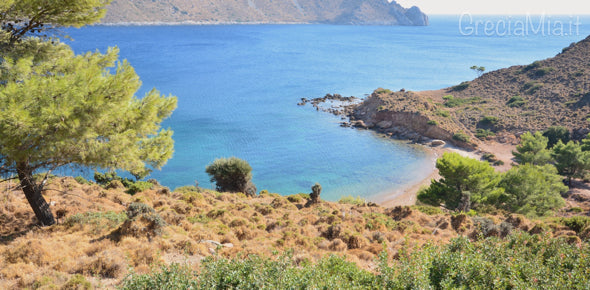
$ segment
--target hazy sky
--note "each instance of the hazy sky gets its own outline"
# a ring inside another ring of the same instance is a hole
[[[497,14],[501,15],[510,14],[542,14],[553,15],[557,14],[574,15],[590,15],[590,0],[491,0],[482,1],[480,0],[395,0],[402,6],[408,8],[412,6],[418,6],[423,11],[428,14],[453,14],[458,15],[463,13],[480,14]]]

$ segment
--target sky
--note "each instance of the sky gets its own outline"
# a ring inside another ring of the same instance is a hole
[[[477,14],[511,15],[520,14],[518,15],[533,14],[558,15],[590,15],[590,0],[491,0],[482,1],[480,0],[395,0],[402,6],[408,8],[412,6],[418,6],[421,10],[427,14],[450,14],[459,15],[464,13]]]

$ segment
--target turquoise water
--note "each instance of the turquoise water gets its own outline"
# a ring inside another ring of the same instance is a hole
[[[369,132],[341,128],[337,117],[295,105],[301,97],[314,98],[330,93],[363,97],[377,88],[424,90],[446,87],[476,77],[469,67],[473,65],[484,66],[489,70],[551,57],[572,42],[583,39],[589,32],[590,18],[582,18],[578,35],[515,35],[511,36],[461,35],[458,17],[432,17],[429,27],[303,25],[139,26],[98,26],[66,31],[76,40],[70,43],[77,52],[104,50],[110,46],[119,46],[121,56],[134,66],[143,83],[139,96],[154,87],[164,93],[178,96],[179,107],[163,126],[174,129],[175,155],[161,171],[154,172],[152,176],[171,188],[198,182],[200,186],[212,187],[204,170],[215,158],[235,156],[245,159],[252,165],[254,182],[258,188],[285,194],[308,192],[314,183],[319,182],[323,188],[322,198],[332,200],[347,195],[370,197],[387,190],[398,188],[424,178],[434,163],[422,148],[384,139]]]

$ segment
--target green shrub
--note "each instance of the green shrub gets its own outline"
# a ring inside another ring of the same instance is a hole
[[[85,289],[83,290],[88,290],[92,289],[92,284],[88,281],[86,279],[83,275],[79,274],[76,274],[69,279],[61,288],[63,290],[71,290],[69,289],[76,290],[80,290]]]
[[[275,259],[250,256],[230,260],[218,257],[209,257],[203,260],[198,269],[193,270],[188,266],[173,264],[143,275],[131,274],[122,281],[121,289],[586,289],[590,282],[590,276],[586,274],[590,266],[590,244],[584,243],[580,245],[570,244],[564,239],[516,232],[503,239],[493,237],[471,241],[466,237],[458,237],[443,245],[434,245],[427,243],[422,247],[403,246],[397,258],[391,263],[385,251],[379,255],[378,265],[374,273],[359,269],[356,265],[337,256],[327,256],[313,264],[306,260],[297,263],[289,252]],[[480,224],[490,236],[510,231],[510,226],[504,224],[496,225],[488,219],[482,219],[475,223]]]
[[[78,176],[74,178],[79,184],[91,185],[93,183],[87,180],[83,177],[82,176]]]
[[[482,125],[489,126],[494,126],[498,124],[499,120],[499,118],[494,116],[485,116],[478,122]]]
[[[129,274],[123,281],[122,289],[162,289],[160,290],[169,289],[199,289],[197,281],[197,273],[190,269],[189,265],[182,266],[178,264],[172,264],[169,266],[164,265],[157,271],[155,271],[149,274],[141,275],[133,273]]]
[[[182,194],[187,193],[191,193],[195,192],[196,193],[200,192],[200,189],[195,186],[183,186],[175,188],[173,192],[181,193]]]
[[[106,211],[108,212],[88,212],[75,214],[67,217],[63,223],[66,227],[71,227],[75,225],[90,225],[92,228],[94,233],[99,233],[103,230],[108,229],[114,229],[126,220],[126,214],[123,212]]]
[[[411,207],[413,209],[415,209],[425,214],[430,215],[437,215],[442,214],[444,213],[440,207],[431,206],[427,205],[416,205]]]
[[[458,132],[453,135],[453,139],[458,141],[468,143],[470,139],[469,136],[462,132]]]
[[[223,158],[217,159],[211,164],[206,167],[206,173],[210,176],[211,182],[216,182],[216,189],[221,192],[241,192],[251,196],[256,195],[256,188],[251,181],[252,176],[251,174],[252,168],[246,161],[235,157]]]
[[[389,89],[386,89],[380,88],[376,90],[376,93],[379,94],[390,94],[393,92]]]
[[[445,110],[437,110],[435,113],[436,115],[441,116],[446,118],[450,116],[450,112]]]
[[[498,160],[492,163],[494,166],[501,166],[505,164],[505,162],[501,160]]]
[[[460,106],[467,104],[471,104],[482,100],[481,99],[480,97],[473,97],[464,99],[456,98],[451,95],[450,95],[443,97],[445,101],[444,105],[447,107],[452,108]]]
[[[478,129],[477,128],[475,136],[480,139],[486,139],[487,137],[494,136],[495,134],[494,132],[488,129],[480,129],[482,128]]]
[[[455,98],[452,96],[451,95],[450,98],[444,99],[447,101],[443,104],[447,107],[451,108],[459,106],[463,104],[464,102],[460,99]]]
[[[166,223],[158,213],[151,207],[142,203],[135,202],[128,205],[126,212],[127,218],[123,224],[119,229],[119,233],[123,235],[131,235],[136,237],[147,236],[149,240],[155,236],[160,236],[166,224]]]
[[[507,103],[508,106],[513,108],[514,107],[520,107],[527,103],[526,102],[521,96],[513,96]]]
[[[154,184],[153,182],[141,181],[134,181],[128,178],[119,177],[116,172],[109,172],[105,173],[95,172],[94,174],[94,178],[97,184],[101,185],[107,188],[117,188],[121,185],[127,189],[126,192],[132,195],[145,190],[153,188]]]
[[[577,233],[579,233],[590,225],[590,217],[584,216],[572,216],[574,217],[562,218],[560,220],[561,223]]]
[[[64,222],[65,225],[71,226],[75,224],[94,224],[98,225],[102,224],[105,225],[109,223],[116,224],[123,222],[126,218],[126,214],[122,212],[118,213],[113,211],[108,211],[106,212],[88,212],[75,214],[68,217],[66,219]]]
[[[527,90],[534,86],[535,84],[535,82],[528,82],[523,85],[523,90]]]
[[[99,173],[101,172],[95,172],[94,175],[94,180],[95,180],[97,184],[105,186],[115,179],[119,180],[121,178],[117,176],[117,174],[113,172]]]
[[[303,201],[303,197],[298,194],[293,194],[295,195],[291,195],[287,196],[287,200],[292,203],[298,203],[302,201]]]
[[[35,279],[35,280],[31,286],[31,289],[60,289],[56,286],[54,282],[54,278],[47,276],[43,276],[40,278]],[[67,290],[72,289],[78,289],[76,288],[66,288],[66,284],[61,289],[67,289]],[[81,288],[84,289],[90,289],[88,288]]]
[[[543,67],[545,68],[540,68],[534,71],[534,76],[536,77],[540,77],[544,76],[553,71],[554,71],[554,68],[550,67]]]
[[[498,160],[496,156],[492,153],[484,153],[482,157],[485,161],[487,161],[491,163],[496,162]]]
[[[541,64],[539,61],[536,61],[524,67],[521,71],[522,72],[527,72],[534,69],[538,68],[542,65]]]
[[[460,84],[455,86],[450,89],[453,91],[460,91],[464,90],[468,88],[470,84],[470,83],[466,81],[461,83]]]
[[[429,125],[438,125],[438,122],[434,120],[430,120],[426,123]]]
[[[541,88],[545,84],[533,82],[529,82],[525,84],[524,83],[523,89],[526,93],[531,94],[533,94]]]
[[[367,201],[359,196],[355,197],[357,198],[350,196],[346,196],[339,199],[338,203],[343,204],[361,205],[365,205],[366,202]]]
[[[454,238],[449,244],[441,246],[427,245],[419,250],[408,252],[408,249],[400,251],[399,258],[392,265],[388,264],[386,255],[380,255],[378,283],[382,289],[585,289],[590,281],[589,276],[585,274],[590,264],[590,259],[586,259],[590,251],[590,246],[586,243],[579,248],[562,239],[550,238],[520,233],[514,233],[505,240],[493,237],[472,242],[466,237]]]
[[[168,266],[164,266],[158,271],[144,275],[129,275],[123,282],[123,289],[375,289],[379,286],[373,284],[377,281],[374,274],[358,268],[354,263],[345,261],[342,257],[334,256],[326,257],[314,264],[304,261],[298,266],[289,253],[275,259],[263,258],[256,256],[250,256],[243,258],[228,260],[229,259],[211,257],[204,259],[198,271],[193,271],[187,266],[182,266],[175,264]]]
[[[145,181],[137,181],[131,183],[126,186],[128,189],[126,192],[132,195],[137,194],[135,193],[146,191],[144,190],[152,189],[154,185],[155,184]]]

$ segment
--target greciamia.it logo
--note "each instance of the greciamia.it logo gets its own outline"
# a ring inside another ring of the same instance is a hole
[[[540,15],[510,16],[494,18],[487,16],[475,16],[468,13],[464,13],[460,16],[459,23],[459,30],[461,35],[466,36],[527,36],[531,35],[554,36],[564,36],[579,35],[581,22],[579,16],[563,17],[552,17],[544,14]]]

